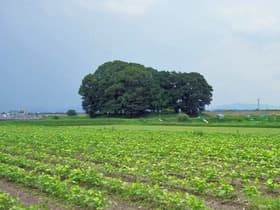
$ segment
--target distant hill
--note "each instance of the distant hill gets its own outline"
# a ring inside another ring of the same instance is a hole
[[[211,110],[255,110],[257,109],[257,105],[255,104],[249,104],[234,103],[234,104],[222,105],[212,106],[208,108]],[[280,106],[276,106],[264,104],[261,104],[260,106],[260,110],[273,110],[280,109]]]

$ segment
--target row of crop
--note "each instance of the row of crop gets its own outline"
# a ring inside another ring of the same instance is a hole
[[[64,182],[75,184],[81,184],[90,188],[93,187],[98,187],[107,191],[118,195],[127,200],[136,201],[143,201],[150,204],[154,207],[160,207],[163,209],[184,209],[188,207],[192,209],[202,209],[204,205],[202,201],[199,200],[195,197],[186,193],[174,192],[169,192],[168,190],[164,189],[157,185],[148,185],[143,183],[137,182],[134,183],[124,182],[118,179],[103,176],[103,174],[95,170],[90,168],[86,169],[72,169],[67,165],[55,165],[47,164],[32,160],[25,159],[24,157],[18,158],[9,155],[1,154],[0,157],[0,161],[8,164],[15,165],[25,168],[32,169],[34,173],[40,174],[41,173],[47,173],[53,176],[58,177],[65,180]]]
[[[280,186],[276,182],[280,169],[267,170],[265,174],[265,166],[261,167],[256,167],[255,170],[243,171],[238,172],[233,169],[226,170],[225,174],[220,172],[214,168],[210,168],[206,166],[197,171],[199,169],[193,169],[191,166],[187,168],[190,172],[181,174],[171,173],[169,175],[167,170],[153,170],[141,173],[141,179],[143,174],[145,175],[146,179],[155,184],[158,184],[165,187],[178,189],[200,194],[201,195],[205,195],[205,194],[218,197],[232,197],[236,193],[232,182],[237,182],[242,184],[244,194],[252,194],[247,189],[255,189],[256,192],[260,193],[257,185],[267,185],[267,192],[278,192],[276,189]],[[82,161],[67,157],[61,157],[38,152],[31,153],[24,151],[24,154],[43,161],[53,161],[56,163],[66,164],[70,167],[76,167],[78,166],[86,168],[90,167],[97,168],[97,170],[109,174],[113,173],[121,177],[127,174],[134,176],[136,180],[139,175],[139,171],[134,171],[127,167],[116,168],[107,163],[102,166],[97,166],[88,161]],[[22,154],[20,151],[13,147],[9,149],[9,147],[5,147],[4,151],[12,151],[13,154],[17,153]],[[266,176],[269,176],[273,178],[263,178]],[[250,179],[251,173],[254,179]]]
[[[22,133],[18,133],[18,135],[10,135],[3,144],[17,145],[18,148],[24,148],[29,157],[40,158],[40,154],[45,154],[53,160],[56,158],[65,162],[65,163],[75,167],[79,166],[79,161],[101,163],[99,166],[93,166],[99,170],[119,176],[131,175],[135,177],[142,177],[156,183],[161,186],[169,186],[172,188],[214,196],[229,197],[242,194],[242,191],[247,194],[255,194],[260,193],[257,191],[265,192],[262,186],[267,186],[271,185],[278,193],[277,189],[279,182],[280,172],[278,155],[279,153],[279,141],[274,138],[256,137],[241,135],[243,136],[217,135],[195,135],[170,132],[130,132],[128,131],[120,132],[116,130],[104,129],[80,129],[74,128],[52,129],[48,129],[30,132],[33,129],[27,129]],[[35,154],[34,150],[40,152]]]
[[[95,169],[90,167],[92,165],[86,165],[82,162],[80,166],[84,169],[73,169],[70,164],[64,164],[68,161],[63,161],[64,165],[56,164],[56,166],[41,163],[37,161],[31,160],[26,159],[22,157],[18,157],[7,155],[2,154],[1,157],[2,161],[8,161],[8,163],[26,167],[35,167],[38,172],[51,173],[65,178],[68,174],[72,182],[77,182],[95,186],[100,186],[104,187],[109,191],[116,191],[116,189],[112,187],[113,186],[116,185],[116,182],[112,182],[110,178],[108,183],[111,187],[107,188],[109,186],[103,183],[108,179],[101,174]],[[165,187],[184,191],[186,190],[194,192],[202,195],[205,194],[205,190],[210,196],[216,195],[223,198],[229,198],[234,196],[234,189],[232,185],[223,181],[219,184],[208,182],[204,179],[199,177],[189,178],[190,181],[186,182],[186,181],[174,178],[169,180],[168,182],[161,183],[158,185]],[[260,194],[259,189],[254,184],[248,183],[244,183],[243,189],[243,193],[247,196],[256,196]],[[270,192],[277,193],[277,189],[279,189],[279,184],[276,183],[276,181],[269,179],[265,184],[267,191]],[[127,197],[127,194],[122,194],[117,190],[121,195],[131,200],[136,199],[133,194]],[[96,183],[93,185],[93,179]],[[118,183],[117,181],[117,186],[120,187]],[[101,182],[102,179],[104,182]]]
[[[120,166],[117,170],[123,170],[127,173],[139,172],[143,174],[150,171],[164,171],[165,174],[171,172],[174,174],[181,174],[188,176],[194,173],[199,176],[204,175],[203,167],[208,166],[215,169],[216,173],[216,178],[229,175],[227,173],[233,169],[238,176],[249,179],[257,174],[261,176],[256,178],[273,178],[274,174],[279,172],[277,169],[280,162],[277,157],[278,149],[272,146],[270,150],[262,150],[263,145],[251,147],[241,145],[245,142],[236,142],[238,145],[227,143],[237,139],[233,138],[226,141],[217,141],[209,137],[213,145],[206,144],[204,139],[196,139],[196,136],[187,136],[187,138],[194,137],[191,142],[187,139],[186,143],[176,140],[176,144],[172,144],[169,138],[164,140],[161,136],[157,137],[163,142],[153,141],[148,143],[142,140],[132,141],[128,135],[127,145],[120,141],[120,144],[118,138],[125,138],[125,136],[118,136],[119,134],[112,134],[108,137],[106,134],[106,141],[100,140],[104,145],[100,145],[96,139],[86,139],[76,142],[67,135],[61,135],[56,136],[57,142],[53,141],[49,142],[49,138],[43,139],[39,136],[34,145],[25,139],[26,144],[20,141],[19,145],[25,147],[31,154],[34,150],[44,152],[50,154],[67,157],[78,158],[82,160],[99,161]],[[131,145],[135,149],[129,153]],[[118,139],[109,140],[116,136]],[[75,136],[76,134],[70,133]]]
[[[219,173],[213,168],[209,168],[206,166],[200,169],[201,172],[203,172],[203,176],[198,176],[197,169],[189,168],[190,173],[181,175],[173,173],[169,175],[166,171],[162,170],[158,171],[151,171],[145,174],[146,177],[149,176],[149,180],[154,183],[159,183],[160,185],[167,186],[173,188],[201,194],[201,195],[206,194],[213,196],[224,197],[230,197],[235,194],[234,187],[231,183],[233,178],[238,182],[242,183],[244,190],[245,194],[249,194],[246,189],[257,189],[256,185],[261,185],[266,184],[267,186],[268,192],[272,192],[278,187],[277,183],[272,180],[278,180],[271,178],[266,179],[265,178],[266,182],[260,182],[260,178],[256,177],[252,182],[248,177],[248,173],[242,172],[238,173],[234,170],[227,170],[227,174],[223,174]],[[140,174],[136,172],[130,171],[128,167],[116,168],[107,163],[102,167],[94,165],[90,162],[82,161],[67,157],[62,157],[51,155],[45,153],[33,152],[32,154],[25,151],[23,153],[34,158],[43,160],[44,161],[52,161],[56,163],[67,163],[71,167],[80,166],[85,168],[90,167],[98,168],[98,170],[107,173],[113,173],[122,176],[128,173],[136,177]],[[11,148],[5,147],[4,150],[12,152],[13,154],[22,152],[16,150],[16,148]],[[255,173],[249,172],[253,174],[259,176],[263,176],[263,173],[256,173],[260,171],[255,171]],[[273,171],[275,173],[279,172],[279,168]],[[265,171],[269,175],[271,170]],[[225,181],[226,178],[231,178],[231,180]],[[258,166],[255,170],[259,170]],[[263,170],[266,168],[262,168]]]
[[[213,144],[206,144],[205,137],[201,139],[194,135],[188,135],[187,138],[192,138],[192,140],[181,141],[180,136],[179,140],[175,140],[176,144],[172,143],[169,136],[163,136],[168,139],[163,139],[161,135],[157,136],[153,133],[149,133],[153,141],[149,141],[147,145],[147,137],[141,135],[141,139],[136,141],[131,139],[131,134],[127,133],[123,135],[117,134],[112,134],[108,135],[108,130],[104,129],[104,134],[100,135],[94,134],[93,137],[104,137],[104,140],[100,138],[99,140],[93,139],[86,135],[82,134],[85,138],[80,141],[74,141],[73,139],[77,134],[74,132],[65,132],[55,136],[56,141],[45,138],[39,135],[33,136],[37,144],[31,144],[28,139],[18,143],[26,149],[29,149],[31,154],[34,150],[56,155],[67,157],[80,158],[81,160],[100,161],[120,166],[118,170],[125,170],[130,173],[137,172],[142,173],[148,171],[164,171],[165,174],[171,172],[174,174],[182,174],[188,176],[194,171],[198,176],[205,174],[203,170],[206,166],[214,168],[217,173],[216,178],[223,176],[227,176],[225,170],[230,172],[232,168],[241,178],[250,178],[256,174],[260,174],[265,178],[272,178],[280,162],[276,155],[278,151],[274,146],[269,150],[262,150],[263,145],[258,146],[257,144],[253,147],[248,147],[250,142],[246,141],[248,145],[244,145],[244,142],[240,142],[234,137],[225,141],[217,141],[212,136],[208,136]],[[259,139],[253,139],[255,141],[259,144]],[[154,139],[156,136],[160,141]],[[133,152],[127,152],[131,150],[133,148]],[[230,143],[235,140],[234,144]],[[255,173],[254,169],[258,169]]]
[[[13,150],[13,156],[2,154],[0,156],[0,160],[7,163],[11,164],[15,164],[22,167],[31,168],[36,168],[37,171],[47,173],[58,175],[62,177],[69,176],[73,174],[72,178],[73,177],[86,175],[82,180],[84,180],[88,177],[95,178],[95,184],[97,180],[106,179],[101,172],[100,174],[100,168],[96,169],[94,165],[90,162],[83,162],[78,160],[72,159],[61,159],[61,157],[57,157],[57,161],[59,158],[62,162],[63,165],[61,165],[58,160],[54,168],[53,163],[49,164],[42,164],[41,161],[45,161],[50,160],[46,154],[42,154],[39,162],[33,160],[27,159],[21,156],[18,157],[14,156],[16,150]],[[175,176],[168,176],[164,174],[152,172],[153,173],[151,179],[149,179],[149,183],[153,185],[158,185],[162,187],[169,188],[175,190],[186,191],[202,195],[208,194],[208,195],[228,198],[234,195],[234,190],[233,186],[228,183],[224,181],[218,182],[207,182],[207,180],[201,177],[194,176],[187,179],[180,179]],[[118,173],[118,171],[113,171],[111,167],[110,170],[102,169],[106,172],[105,175],[109,173],[112,177],[112,172]],[[73,171],[78,172],[82,170],[84,175],[74,174]],[[136,174],[134,180],[140,182],[143,177],[138,178]],[[78,170],[74,169],[77,165],[79,166]],[[121,177],[126,175],[123,174],[118,174]],[[144,182],[148,181],[146,179]]]
[[[189,177],[196,172],[196,176],[207,174],[204,170],[208,170],[207,166],[211,166],[212,170],[213,168],[211,176],[215,176],[217,178],[227,176],[231,173],[232,169],[234,171],[233,175],[249,179],[252,177],[262,179],[271,178],[279,174],[279,170],[277,162],[272,164],[270,159],[269,163],[263,161],[258,165],[248,168],[253,161],[242,160],[243,159],[236,159],[235,157],[229,158],[225,157],[221,158],[217,158],[217,157],[201,159],[199,155],[190,153],[191,158],[177,156],[174,158],[170,158],[170,156],[168,160],[158,160],[158,162],[153,164],[147,160],[139,158],[141,160],[137,161],[131,158],[127,158],[127,162],[124,162],[121,164],[112,163],[101,160],[95,158],[95,154],[88,155],[86,154],[80,155],[80,159],[84,161],[88,161],[106,163],[107,166],[114,165],[121,166],[117,168],[120,172],[124,172],[133,175],[134,172],[138,173],[147,174],[152,177],[154,173],[163,171],[165,175],[171,172],[173,176],[183,177],[181,176]],[[63,157],[78,158],[72,155],[68,156],[63,156],[63,153],[58,152],[45,148],[41,153],[39,149],[35,153],[32,147],[28,150],[25,149],[25,153],[28,154],[28,153],[34,157],[39,156],[43,153],[50,155],[53,154],[54,157],[58,156]],[[134,166],[130,166],[129,162],[134,161]],[[116,159],[116,157],[113,157],[106,153],[111,159]],[[208,154],[213,156],[213,151],[209,151]],[[247,167],[248,170],[244,171],[243,168]],[[175,163],[173,159],[177,159]],[[152,157],[155,155],[149,155]],[[276,157],[275,160],[279,160]],[[36,153],[39,153],[37,156]],[[254,161],[255,163],[258,161]]]
[[[14,197],[13,197],[9,194],[5,192],[0,191],[0,210],[35,210],[42,209],[44,208],[44,204],[40,205],[29,206],[25,206],[17,200],[19,199]]]
[[[8,179],[10,181],[20,183],[27,187],[30,187],[38,189],[43,192],[69,202],[76,205],[89,209],[103,209],[106,203],[105,195],[99,191],[91,189],[87,190],[74,185],[71,188],[66,181],[61,181],[59,177],[55,176],[51,176],[46,174],[37,174],[33,172],[28,172],[16,166],[4,164],[5,163],[0,163],[0,177]]]

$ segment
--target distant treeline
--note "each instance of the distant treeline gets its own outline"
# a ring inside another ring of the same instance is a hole
[[[85,76],[79,89],[79,93],[82,97],[82,108],[92,117],[96,115],[113,115],[136,116],[142,115],[146,112],[157,112],[168,109],[177,112],[181,111],[193,116],[197,114],[205,109],[205,105],[209,105],[212,99],[212,88],[201,74],[197,73],[181,73],[177,72],[161,71],[135,63],[129,63],[121,61],[103,63],[94,73]]]

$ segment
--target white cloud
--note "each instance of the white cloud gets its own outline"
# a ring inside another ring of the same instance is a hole
[[[280,6],[279,2],[272,0],[263,1],[259,0],[253,0],[255,1],[249,0],[245,1],[236,0],[238,1],[232,1],[232,3],[222,3],[217,6],[216,12],[219,18],[229,24],[234,32],[247,33],[257,33],[261,32],[272,33],[280,33],[280,19],[279,6]]]
[[[114,14],[128,15],[131,16],[140,16],[145,14],[152,10],[154,7],[158,2],[158,0],[104,0],[100,1],[96,0],[81,0],[77,1],[77,3],[84,8],[91,10],[101,11]]]
[[[123,14],[132,15],[142,15],[148,12],[156,5],[157,1],[155,0],[106,0],[108,1],[104,1],[103,8],[104,6],[104,9],[110,12]]]
[[[277,55],[280,50],[280,44],[271,43],[265,46],[258,46],[248,43],[245,39],[231,37],[229,36],[219,43],[205,58],[201,63],[199,68],[209,80],[210,84],[214,84],[214,104],[233,103],[237,102],[246,103],[253,103],[255,99],[260,98],[268,104],[278,104],[279,100],[275,97],[280,89],[279,81],[280,77],[279,70],[280,62]]]

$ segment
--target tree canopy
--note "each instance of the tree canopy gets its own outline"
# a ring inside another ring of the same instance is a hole
[[[99,114],[113,115],[136,116],[142,115],[146,112],[157,112],[167,108],[172,109],[176,112],[182,111],[190,115],[196,115],[205,109],[205,105],[209,105],[212,99],[212,88],[200,73],[183,73],[163,71],[158,71],[152,68],[148,68],[142,65],[134,63],[129,63],[121,61],[114,61],[102,64],[94,73],[85,76],[79,89],[79,93],[82,97],[82,108],[92,117]]]
[[[76,116],[77,114],[76,110],[72,109],[70,109],[65,113],[69,116]]]

